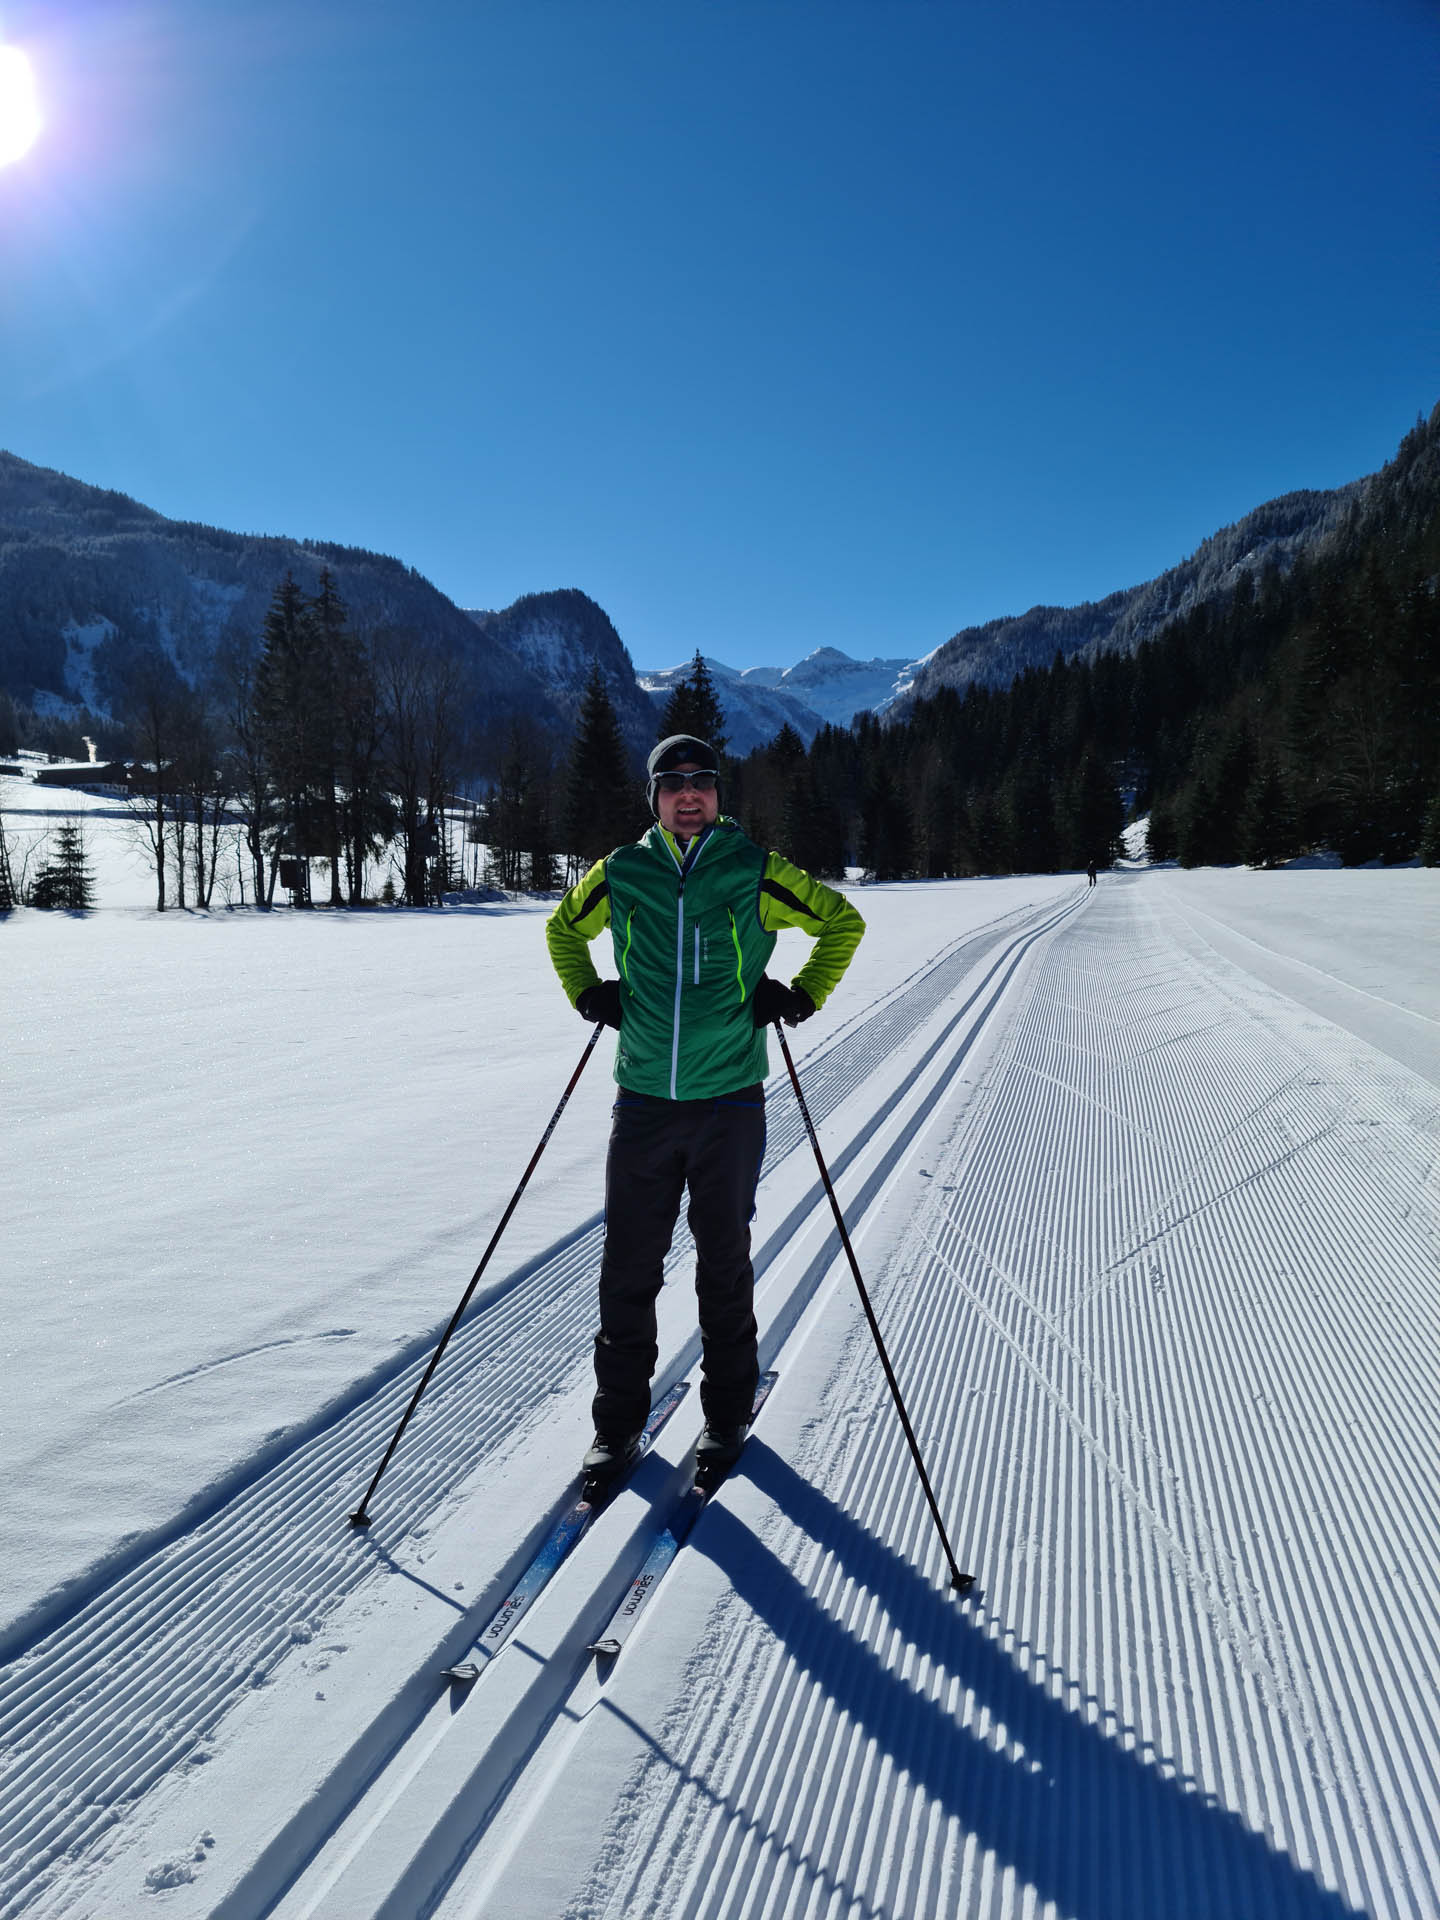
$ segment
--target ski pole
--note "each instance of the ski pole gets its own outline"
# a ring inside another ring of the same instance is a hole
[[[964,1593],[973,1586],[974,1576],[961,1570],[952,1550],[931,1484],[876,1317],[855,1256],[781,1022],[776,1019],[775,1029],[842,1243],[914,1463],[950,1569],[952,1590]]]
[[[596,1023],[580,1059],[500,1221],[426,1369],[357,1509],[348,1516],[351,1527],[362,1528],[370,1526],[368,1506],[378,1484],[473,1294],[604,1029],[604,1021]]]

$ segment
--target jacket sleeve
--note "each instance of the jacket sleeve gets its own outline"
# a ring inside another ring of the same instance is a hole
[[[798,927],[815,941],[814,950],[791,984],[805,992],[818,1010],[840,981],[866,928],[861,914],[843,895],[776,853],[768,853],[760,888],[760,921],[767,931],[775,932],[784,927]]]
[[[600,979],[589,952],[589,945],[610,923],[610,894],[605,861],[601,860],[568,892],[545,923],[545,938],[551,961],[572,1006],[582,991]]]

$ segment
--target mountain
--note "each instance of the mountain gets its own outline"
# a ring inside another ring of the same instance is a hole
[[[820,647],[791,668],[760,667],[738,671],[708,656],[704,656],[725,712],[729,754],[741,756],[770,741],[785,723],[793,727],[808,744],[826,723],[846,727],[858,712],[884,708],[905,690],[921,662],[900,659],[856,661],[834,647]],[[639,683],[661,709],[675,683],[689,676],[690,661],[671,668],[640,670]]]
[[[599,656],[633,745],[644,745],[649,711],[623,645],[603,610],[577,590],[530,596],[501,613],[465,613],[415,570],[392,557],[318,541],[243,534],[172,520],[117,492],[105,491],[0,451],[0,689],[38,705],[82,704],[103,714],[117,703],[127,668],[139,654],[158,645],[192,683],[202,679],[226,642],[255,643],[277,583],[289,571],[309,594],[328,567],[357,632],[395,629],[415,632],[462,663],[471,725],[492,744],[512,719],[525,715],[558,734],[568,733],[579,705],[574,686]]]
[[[357,630],[410,629],[457,657],[463,668],[471,724],[484,739],[486,768],[511,720],[525,716],[563,740],[572,731],[592,661],[600,662],[626,738],[638,755],[653,741],[658,711],[690,663],[638,673],[605,610],[577,588],[525,595],[503,611],[461,610],[414,569],[389,556],[315,541],[235,533],[167,518],[120,493],[103,490],[0,452],[0,690],[41,705],[71,702],[103,713],[116,702],[127,666],[140,651],[159,644],[191,680],[201,679],[227,640],[256,641],[276,585],[288,570],[309,593],[328,567]],[[846,727],[860,711],[902,718],[917,699],[947,687],[1007,687],[1023,670],[1078,656],[1129,653],[1198,607],[1228,602],[1239,580],[1288,573],[1299,556],[1336,533],[1357,512],[1369,481],[1329,491],[1294,492],[1268,503],[1204,541],[1192,556],[1153,580],[1071,608],[1045,607],[964,629],[925,656],[855,660],[832,646],[817,647],[793,667],[738,669],[706,659],[726,713],[730,754],[742,757],[789,724],[808,744],[825,724]]]
[[[607,613],[583,592],[572,588],[524,595],[504,611],[465,610],[481,632],[515,658],[548,690],[552,705],[569,729],[578,719],[592,665],[598,660],[624,736],[639,758],[655,743],[655,712],[641,687],[631,657]]]
[[[812,709],[801,701],[751,680],[749,676],[707,655],[704,659],[725,715],[726,752],[731,757],[742,756],[767,743],[788,723],[809,743],[822,724]],[[666,669],[639,671],[638,684],[651,702],[652,728],[656,726],[674,684],[689,677],[692,661]]]
[[[1297,557],[1338,532],[1355,512],[1369,482],[1363,479],[1334,490],[1293,492],[1268,503],[1203,541],[1194,554],[1151,581],[1116,591],[1099,602],[1066,607],[1043,606],[965,629],[921,658],[856,661],[833,647],[819,647],[790,669],[754,668],[741,672],[705,657],[725,709],[731,754],[742,755],[767,742],[788,721],[808,744],[826,723],[846,728],[857,713],[868,710],[896,720],[909,712],[915,700],[975,683],[1003,689],[1028,668],[1048,667],[1054,659],[1128,653],[1198,607],[1228,602],[1242,576],[1258,582],[1270,569],[1288,575]],[[640,684],[662,705],[674,683],[688,674],[689,663],[667,669],[640,671]]]
[[[769,668],[752,669],[742,676],[746,681],[775,688],[805,703],[823,723],[846,727],[860,711],[882,711],[907,689],[924,660],[874,658],[859,662],[833,647],[823,646],[811,652],[795,666],[782,671]]]
[[[1257,582],[1270,568],[1286,575],[1299,555],[1342,527],[1368,484],[1361,480],[1330,491],[1298,491],[1276,498],[1205,540],[1192,556],[1149,582],[1113,593],[1100,602],[1068,607],[1037,606],[1020,615],[997,619],[959,632],[919,663],[908,685],[886,712],[896,718],[915,701],[948,686],[961,690],[972,683],[1002,688],[1028,668],[1049,666],[1058,652],[1064,659],[1080,653],[1091,659],[1108,652],[1133,653],[1140,644],[1200,605],[1226,601],[1243,575]]]

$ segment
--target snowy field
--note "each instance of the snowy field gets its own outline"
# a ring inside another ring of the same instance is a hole
[[[645,1462],[472,1687],[439,1676],[471,1650],[566,1499],[587,1433],[588,1359],[608,1085],[603,1047],[560,1125],[471,1312],[377,1496],[368,1535],[344,1524],[586,1041],[545,963],[539,903],[410,914],[15,915],[0,927],[6,1294],[0,1728],[0,1916],[785,1916],[1432,1916],[1440,1911],[1440,1368],[1439,873],[1134,873],[855,889],[870,930],[838,996],[794,1041],[821,1135],[973,1595],[952,1597],[788,1090],[776,1079],[755,1236],[763,1358],[780,1376],[741,1466],[708,1507],[616,1659],[590,1655],[679,1497],[700,1414],[689,1393]],[[663,1301],[660,1388],[696,1374],[684,1234]],[[121,851],[97,816],[91,842],[112,878]],[[774,970],[793,972],[805,942],[787,935]]]

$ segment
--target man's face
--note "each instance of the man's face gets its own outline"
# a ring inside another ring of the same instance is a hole
[[[656,805],[660,824],[678,839],[691,839],[714,822],[718,814],[719,797],[714,785],[706,792],[687,785],[677,793],[667,792],[662,781],[656,792]],[[700,770],[693,761],[685,761],[672,771],[677,775],[694,773]]]

